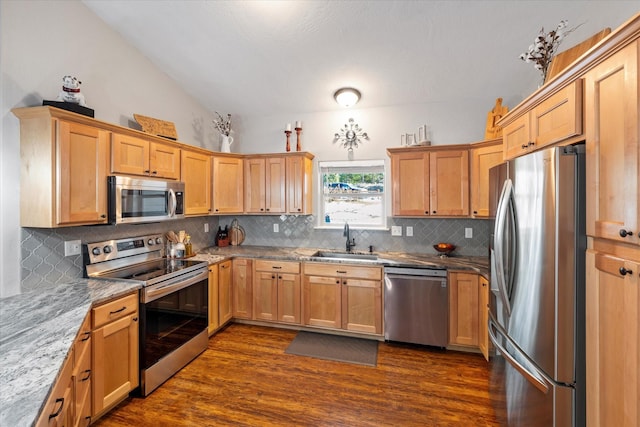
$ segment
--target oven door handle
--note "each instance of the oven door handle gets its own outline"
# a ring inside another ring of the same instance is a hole
[[[197,283],[208,278],[208,269],[189,273],[172,279],[166,282],[146,288],[144,288],[142,303],[147,303]]]

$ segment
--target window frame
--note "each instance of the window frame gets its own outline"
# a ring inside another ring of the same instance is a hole
[[[380,224],[367,224],[349,223],[351,229],[373,230],[388,230],[388,217],[387,213],[389,196],[387,196],[389,189],[388,181],[389,177],[385,160],[381,159],[372,159],[370,160],[332,161],[318,161],[317,174],[317,185],[316,224],[315,229],[343,229],[345,223],[330,223],[328,224],[324,222],[325,210],[325,200],[323,176],[328,168],[336,169],[336,173],[353,169],[362,169],[362,172],[352,172],[355,173],[383,173],[383,191],[375,194],[381,196],[381,220]]]

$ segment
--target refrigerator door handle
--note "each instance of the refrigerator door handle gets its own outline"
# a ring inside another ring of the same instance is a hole
[[[544,394],[548,394],[550,390],[549,385],[544,380],[544,378],[540,378],[530,371],[523,365],[519,362],[508,352],[506,348],[499,343],[496,334],[494,330],[504,336],[495,322],[493,318],[489,318],[489,336],[493,344],[503,357],[522,375],[533,385]]]
[[[496,219],[494,233],[494,247],[496,274],[496,279],[498,287],[498,292],[508,315],[511,315],[511,307],[509,297],[507,293],[507,287],[505,275],[504,258],[504,237],[506,226],[506,219],[513,192],[513,185],[511,180],[507,179],[504,183],[497,209]]]

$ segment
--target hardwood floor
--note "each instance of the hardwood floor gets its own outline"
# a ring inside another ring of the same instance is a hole
[[[295,336],[295,331],[238,324],[232,325],[210,338],[208,350],[146,398],[129,398],[95,423],[99,427],[122,426],[294,426],[498,426],[489,401],[487,363],[480,355],[394,344],[379,343],[377,368],[284,354],[284,350]]]

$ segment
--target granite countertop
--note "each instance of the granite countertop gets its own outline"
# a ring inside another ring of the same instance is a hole
[[[57,378],[82,323],[93,306],[138,290],[140,283],[107,280],[79,279],[71,283],[0,299],[0,426],[29,426],[34,424]]]
[[[378,260],[348,260],[332,258],[320,258],[313,255],[318,251],[339,252],[334,249],[302,248],[290,248],[259,246],[237,246],[215,247],[202,249],[193,259],[216,263],[228,258],[239,257],[257,258],[279,260],[327,262],[332,263],[351,263],[371,265],[406,267],[414,267],[418,266],[444,268],[455,270],[473,271],[488,278],[489,262],[488,257],[478,256],[454,256],[442,258],[438,255],[396,252],[374,252],[373,255],[377,255]],[[364,252],[355,252],[358,253],[369,254]]]
[[[137,282],[95,279],[79,279],[70,283],[58,285],[45,289],[0,299],[0,426],[29,426],[34,424],[57,378],[82,323],[93,306],[138,290],[141,285]],[[393,252],[376,252],[377,260],[350,260],[316,257],[317,248],[289,248],[254,246],[206,247],[191,259],[215,263],[237,257],[300,261],[315,261],[387,266],[422,266],[473,271],[488,277],[488,257],[465,257],[461,256],[441,258],[436,255],[429,255]],[[338,252],[328,248],[328,252]]]

